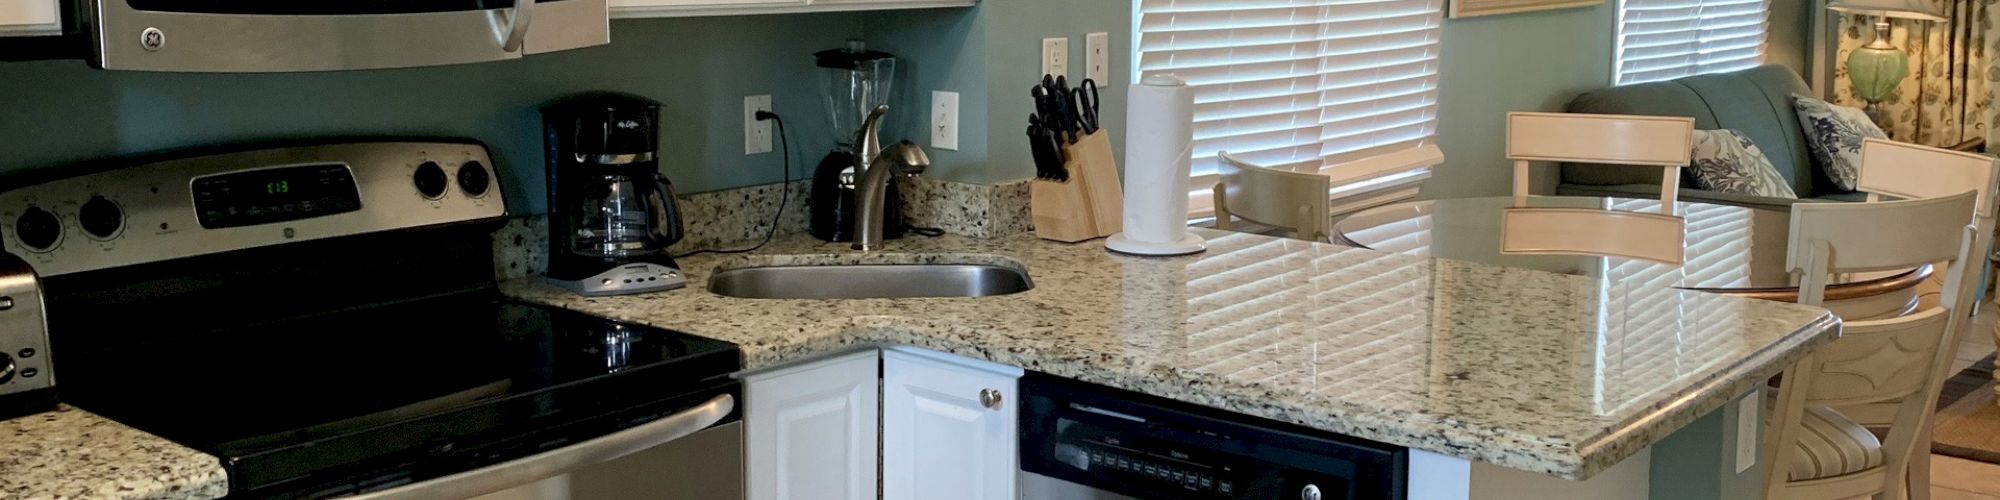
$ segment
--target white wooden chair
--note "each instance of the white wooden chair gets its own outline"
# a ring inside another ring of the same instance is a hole
[[[1804,203],[1793,206],[1787,267],[1801,283],[1800,303],[1822,305],[1827,282],[1837,273],[1901,269],[1927,263],[1946,262],[1946,282],[1939,306],[1896,318],[1847,322],[1840,339],[1788,368],[1774,402],[1765,449],[1765,498],[1830,500],[1869,496],[1879,499],[1899,499],[1912,462],[1929,456],[1917,452],[1944,379],[1939,352],[1951,345],[1965,320],[1973,291],[1968,266],[1984,265],[1974,253],[1975,230],[1970,224],[1979,194],[1969,191],[1956,195],[1915,200],[1845,204]],[[1895,405],[1893,420],[1885,442],[1834,408],[1886,404]]]
[[[2000,191],[2000,159],[1984,155],[1871,138],[1864,141],[1858,183],[1858,190],[1869,193],[1869,201],[1935,198],[1961,193],[1969,189],[1977,193],[1972,225],[1975,229],[1973,256],[1989,255],[1996,219],[1995,193]],[[1929,461],[1921,458],[1931,440],[1930,419],[1925,419],[1926,425],[1918,434],[1918,456],[1911,459],[1908,473],[1910,497],[1919,500],[1928,498],[1930,473]],[[1895,408],[1892,403],[1839,408],[1841,412],[1862,425],[1873,427],[1888,427],[1894,423]],[[1978,306],[1978,292],[1984,291],[1980,284],[1990,267],[1982,264],[1966,266],[1964,278],[1975,291],[1960,310],[1969,316]],[[1938,353],[1937,368],[1948,371],[1956,344],[1948,344]],[[1933,280],[1943,281],[1947,274],[1941,272],[1933,274]],[[1953,332],[1954,338],[1964,335],[1964,331]],[[1971,321],[1963,321],[1961,327],[1969,328]]]
[[[1681,167],[1688,165],[1692,156],[1693,118],[1517,112],[1508,114],[1508,158],[1514,162],[1513,206],[1503,211],[1501,254],[1542,254],[1612,256],[1679,264],[1684,260],[1685,220],[1678,216],[1676,205]],[[1530,164],[1535,161],[1562,162],[1605,165],[1609,168],[1655,167],[1663,169],[1660,213],[1567,208],[1529,207]]]
[[[1332,230],[1329,197],[1332,186],[1330,177],[1316,173],[1318,162],[1314,161],[1277,166],[1262,166],[1245,161],[1226,152],[1221,152],[1218,164],[1218,181],[1212,190],[1217,229],[1228,230],[1234,217],[1257,224],[1291,230],[1299,240],[1328,241]]]

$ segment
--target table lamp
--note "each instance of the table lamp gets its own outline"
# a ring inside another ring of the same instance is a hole
[[[1931,21],[1944,21],[1948,19],[1936,13],[1928,0],[1836,0],[1826,8],[1843,13],[1874,16],[1874,37],[1871,42],[1852,51],[1846,62],[1851,84],[1856,95],[1867,103],[1864,111],[1879,124],[1881,120],[1879,106],[1909,73],[1907,55],[1890,43],[1890,17]]]

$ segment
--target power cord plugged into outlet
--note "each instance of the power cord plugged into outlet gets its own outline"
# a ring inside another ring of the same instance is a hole
[[[782,117],[774,112],[759,109],[753,116],[757,121],[774,121],[779,129],[779,137],[782,148],[781,166],[783,178],[780,184],[781,200],[765,236],[758,244],[747,248],[731,250],[701,250],[673,256],[673,258],[678,259],[707,254],[736,254],[752,252],[761,249],[773,240],[783,220],[785,210],[789,204],[789,197],[791,189],[791,159],[789,149],[789,135]]]

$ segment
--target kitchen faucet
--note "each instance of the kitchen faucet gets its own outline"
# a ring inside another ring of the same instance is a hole
[[[862,135],[857,144],[863,154],[857,155],[861,180],[855,185],[857,213],[854,232],[856,241],[852,248],[861,251],[874,251],[882,248],[887,184],[895,177],[915,177],[931,166],[927,155],[918,145],[906,140],[886,150],[881,147],[879,140],[879,122],[889,109],[888,105],[879,105],[869,115],[863,127]]]

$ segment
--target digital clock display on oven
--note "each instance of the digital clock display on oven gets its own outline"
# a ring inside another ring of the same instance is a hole
[[[198,219],[202,227],[212,229],[258,225],[318,217],[361,210],[361,201],[358,188],[351,170],[345,164],[317,164],[253,170],[201,177],[192,181],[191,188]]]

